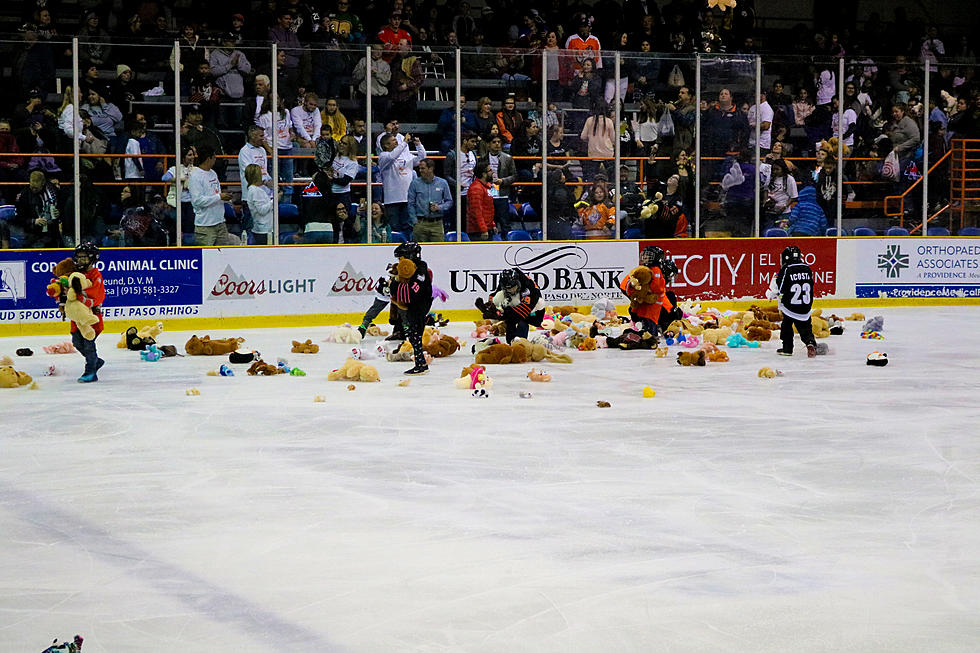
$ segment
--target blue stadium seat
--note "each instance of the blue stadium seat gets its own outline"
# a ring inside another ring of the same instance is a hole
[[[181,239],[182,245],[187,246],[196,246],[196,237],[194,233],[183,233]]]
[[[789,234],[783,229],[776,227],[773,227],[766,229],[763,235],[765,237],[788,237]]]
[[[846,228],[841,230],[839,234],[836,227],[831,227],[826,229],[825,236],[831,237],[844,236],[848,235]]]
[[[866,227],[857,227],[854,231],[853,235],[859,237],[875,237],[878,235],[876,231],[870,228]]]
[[[642,238],[642,231],[639,227],[634,227],[626,230],[622,235],[622,239],[638,239]]]
[[[965,227],[960,229],[957,235],[961,236],[980,237],[980,227]]]
[[[445,233],[445,238],[446,242],[457,242],[457,231],[450,231]],[[470,238],[466,232],[460,232],[460,242],[469,242]]]
[[[389,242],[400,243],[407,242],[407,238],[403,233],[396,231],[391,231]]]
[[[298,222],[298,218],[299,214],[297,205],[289,203],[279,203],[279,219],[280,223],[287,222]]]
[[[537,240],[539,241],[543,239],[543,229],[534,229],[529,232],[532,240]]]
[[[892,226],[887,229],[885,235],[888,237],[902,237],[909,236],[910,232],[906,229],[902,227],[896,226]]]
[[[13,220],[16,216],[16,207],[13,205],[0,205],[0,220],[4,220],[8,221]]]
[[[927,228],[927,236],[940,237],[950,237],[950,232],[947,228],[940,226],[936,226]]]
[[[234,208],[232,204],[226,202],[224,205],[224,216],[226,221],[229,220],[236,222],[239,222],[239,217],[236,213]]]
[[[531,236],[527,231],[518,229],[513,229],[508,232],[506,238],[509,241],[527,241],[532,240]]]
[[[537,219],[537,215],[530,203],[526,202],[522,204],[521,210],[521,214],[527,219]]]
[[[497,241],[502,241],[502,238],[500,234],[498,233],[494,233],[496,234],[493,234],[492,240]]]

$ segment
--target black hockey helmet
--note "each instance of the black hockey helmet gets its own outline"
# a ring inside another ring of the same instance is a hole
[[[781,264],[784,266],[794,263],[802,262],[802,254],[800,248],[794,245],[790,245],[784,249],[781,255]]]
[[[79,254],[85,253],[88,256],[89,266],[94,265],[99,260],[100,252],[99,248],[95,244],[90,241],[83,241],[74,248],[73,258],[78,266],[77,258]]]
[[[670,258],[666,258],[661,266],[661,272],[668,283],[672,282],[679,272],[677,265]]]
[[[641,251],[639,259],[640,264],[649,267],[661,267],[665,258],[664,251],[659,246],[647,246]]]
[[[515,267],[515,268],[506,269],[501,272],[499,280],[499,288],[507,290],[519,288],[520,284],[520,279],[521,273],[519,269]]]
[[[418,242],[411,241],[410,241],[399,244],[395,249],[393,254],[397,257],[404,257],[417,262],[421,256],[421,247]]]

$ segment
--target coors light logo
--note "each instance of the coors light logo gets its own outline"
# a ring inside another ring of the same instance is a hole
[[[229,264],[215,283],[210,292],[209,299],[253,299],[263,295],[313,293],[316,280],[315,278],[297,279],[254,279],[238,274]]]
[[[375,294],[377,279],[367,276],[360,272],[354,269],[350,262],[347,262],[332,285],[328,295],[334,296],[367,295]]]

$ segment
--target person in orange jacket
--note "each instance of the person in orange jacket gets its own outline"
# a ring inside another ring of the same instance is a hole
[[[477,163],[474,169],[474,180],[467,191],[466,220],[466,231],[472,241],[489,240],[494,229],[494,208],[493,199],[490,193],[491,189],[492,172],[488,162],[482,161]]]

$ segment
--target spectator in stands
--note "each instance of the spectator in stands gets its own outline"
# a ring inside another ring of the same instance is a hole
[[[461,149],[458,155],[454,148],[449,150],[444,161],[444,175],[455,197],[457,186],[463,194],[464,203],[460,204],[465,212],[465,195],[467,190],[472,183],[474,172],[478,158],[476,153],[477,143],[477,135],[470,131],[465,131],[461,134],[460,141]]]
[[[500,134],[491,138],[488,144],[488,152],[486,160],[490,166],[492,183],[494,188],[492,193],[494,209],[494,217],[500,234],[505,235],[510,229],[510,200],[513,183],[517,180],[517,170],[514,160],[511,155],[503,151],[503,138]]]
[[[188,183],[191,171],[195,168],[197,153],[193,146],[183,145],[182,150],[180,173],[181,191],[180,197],[181,217],[181,233],[193,233],[194,215]],[[178,178],[177,166],[172,166],[162,175],[161,180],[169,184],[166,200],[171,209],[176,209],[177,205],[176,185],[174,181]],[[176,219],[176,210],[170,213]]]
[[[374,112],[378,115],[385,115],[388,92],[388,87],[392,74],[389,64],[382,57],[382,53],[379,48],[373,47],[371,51],[371,72],[372,76],[371,83],[371,92]],[[352,76],[360,97],[366,97],[368,92],[367,85],[367,56],[361,58],[355,67]]]
[[[189,95],[188,100],[196,105],[201,111],[206,121],[210,126],[215,124],[223,97],[223,94],[211,70],[210,64],[206,61],[200,61],[190,78]]]
[[[212,169],[216,160],[215,152],[203,145],[198,151],[198,166],[190,173],[188,185],[195,216],[195,245],[202,246],[240,244],[240,240],[232,236],[228,232],[225,217],[224,203],[231,199],[231,194],[222,191],[218,177]]]
[[[753,105],[749,109],[747,117],[749,132],[749,143],[750,147],[755,147],[755,132],[756,124],[759,123],[759,144],[760,152],[763,156],[767,154],[771,148],[772,140],[772,128],[774,116],[774,112],[770,104],[768,103],[765,91],[761,91],[757,104]]]
[[[755,166],[752,162],[754,154],[742,148],[736,157],[726,159],[722,166],[724,174],[720,184],[725,193],[724,207],[725,217],[723,221],[725,230],[733,236],[742,237],[751,236],[754,224],[755,200]]]
[[[826,233],[828,225],[828,218],[818,199],[817,190],[811,186],[806,186],[799,193],[798,201],[793,207],[784,223],[790,235],[795,237],[822,236]]]
[[[335,11],[328,11],[325,15],[329,21],[328,28],[342,43],[361,44],[365,42],[365,32],[360,16],[350,11],[350,0],[337,0]]]
[[[488,241],[494,230],[494,208],[491,193],[491,173],[489,163],[481,160],[476,166],[474,173],[474,179],[467,191],[466,216],[466,231],[471,241]]]
[[[842,138],[844,143],[849,147],[854,147],[854,134],[857,127],[857,115],[852,105],[848,105],[843,112],[843,134],[839,123],[839,110],[840,102],[839,98],[836,94],[832,99],[832,109],[831,113],[832,129],[832,135],[838,138]]]
[[[289,69],[286,65],[287,55],[284,50],[277,51],[276,68],[278,92],[284,103],[291,108],[300,102],[299,92],[300,86],[298,69]],[[271,64],[264,64],[258,68],[259,73],[269,79],[270,93],[272,73]]]
[[[135,190],[134,194],[137,198],[137,202],[142,203],[144,196],[144,188],[135,183],[143,180],[144,172],[141,159],[142,153],[140,147],[139,139],[145,135],[144,125],[130,117],[126,127],[129,137],[126,144],[125,155],[121,164],[123,180],[129,183]]]
[[[254,96],[247,99],[245,103],[246,119],[248,125],[255,124],[258,118],[261,109],[267,98],[271,93],[271,79],[266,75],[261,73],[255,76],[254,85]]]
[[[135,76],[133,71],[128,65],[122,64],[116,65],[116,78],[113,82],[110,88],[108,99],[119,108],[125,116],[132,112],[132,104],[137,98],[138,93],[135,83]]]
[[[331,23],[328,14],[323,14],[320,28],[311,36],[313,40],[309,41],[313,88],[322,96],[329,97],[338,95],[344,87],[349,84],[351,71],[353,67],[352,53],[346,48],[347,42],[341,39],[331,28]]]
[[[408,211],[414,225],[413,238],[416,242],[443,242],[445,238],[443,221],[454,205],[453,198],[448,184],[445,179],[435,176],[435,162],[427,157],[418,163],[418,176],[412,180],[408,192]]]
[[[187,73],[181,79],[181,95],[189,94],[191,76],[196,72],[200,63],[208,60],[205,45],[193,24],[188,22],[182,26],[180,37],[178,40],[181,72]],[[170,66],[173,71],[175,65],[176,51],[171,52]]]
[[[292,29],[294,18],[292,11],[284,7],[277,11],[276,24],[268,30],[267,41],[277,44],[278,51],[286,54],[282,65],[285,69],[294,73],[299,69],[301,49],[301,44],[297,35]]]
[[[356,143],[352,135],[344,135],[337,143],[337,153],[332,165],[331,194],[335,203],[349,208],[352,202],[351,183],[357,176],[359,171],[359,166],[356,160]],[[351,219],[335,225],[335,234],[339,229],[343,234],[344,242],[359,242],[358,234],[354,228],[356,224],[355,220]]]
[[[294,179],[295,167],[295,161],[292,157],[293,153],[293,141],[295,137],[295,130],[289,113],[286,109],[282,98],[276,98],[274,112],[272,106],[273,102],[271,96],[265,102],[256,123],[265,131],[265,140],[277,151],[279,158],[279,180],[282,192],[282,202],[287,203],[292,203],[293,189],[292,183]]]
[[[589,159],[584,167],[586,180],[591,180],[601,169],[604,173],[607,169],[607,161],[602,160],[612,158],[614,154],[615,141],[618,136],[613,118],[613,109],[603,102],[598,102],[594,106],[581,131],[580,137],[587,145]]]
[[[315,142],[313,182],[321,194],[322,201],[312,203],[311,210],[318,215],[314,220],[334,223],[335,218],[335,202],[332,196],[332,180],[334,173],[334,165],[338,152],[338,142],[333,139],[331,124],[325,123],[320,126],[319,136]],[[339,238],[340,234],[339,230],[334,230],[334,237]]]
[[[22,89],[40,88],[44,91],[53,90],[56,73],[53,49],[48,43],[39,40],[34,25],[26,25],[24,32],[24,47],[15,64],[15,69]]]
[[[822,163],[815,180],[816,200],[821,207],[828,220],[836,225],[838,214],[837,206],[838,192],[838,149],[834,141],[821,143],[820,149],[824,152]],[[846,195],[841,199],[846,200],[854,195],[845,184],[844,188]],[[851,153],[845,145],[843,154],[845,158]],[[845,173],[842,177],[845,183],[850,181]]]
[[[908,114],[908,105],[898,102],[893,105],[891,110],[892,118],[891,124],[885,129],[885,133],[892,142],[894,150],[900,161],[900,172],[904,172],[905,168],[912,159],[915,152],[921,141],[921,137],[918,125]]]
[[[371,204],[370,222],[371,242],[376,243],[386,243],[391,241],[391,227],[387,220],[382,203],[376,201]],[[367,224],[367,212],[366,199],[361,198],[358,208],[358,216],[363,216],[362,224]]]
[[[402,12],[399,10],[393,10],[389,16],[388,22],[378,33],[376,38],[382,45],[384,59],[390,62],[401,48],[400,43],[405,40],[410,46],[412,43],[412,37],[406,30],[402,29]]]
[[[740,149],[748,143],[748,136],[749,128],[746,116],[738,108],[733,99],[731,90],[724,88],[719,91],[717,102],[708,109],[702,119],[702,127],[704,131],[704,136],[702,140],[702,149],[707,156],[723,156],[730,151]]]
[[[13,197],[13,192],[8,196],[6,183],[21,182],[26,178],[23,156],[1,156],[0,161],[0,204],[9,204],[9,199]],[[11,123],[6,119],[0,119],[0,152],[8,154],[14,154],[20,151],[17,140],[12,132]]]
[[[786,218],[798,196],[798,188],[794,177],[790,174],[785,161],[781,159],[771,159],[769,163],[770,168],[769,181],[764,187],[764,196],[763,209],[767,224],[775,224]]]
[[[93,122],[89,113],[84,108],[79,111],[81,122],[80,154],[87,156],[83,159],[85,168],[90,166],[89,177],[94,182],[114,182],[115,178],[112,169],[110,160],[99,156],[107,153],[109,145],[109,139]]]
[[[579,216],[579,227],[584,230],[585,239],[610,239],[613,235],[616,221],[615,212],[615,207],[610,203],[608,189],[605,182],[595,182],[588,192],[588,198],[578,210]]]
[[[528,181],[535,176],[533,172],[533,167],[540,162],[542,144],[541,131],[538,121],[531,120],[526,123],[524,136],[516,137],[511,146],[510,154],[514,159],[518,175],[521,181]],[[553,128],[562,128],[556,124]],[[531,188],[532,192],[537,189]]]
[[[228,34],[234,37],[236,47],[242,46],[247,39],[246,37],[247,31],[245,25],[245,16],[241,13],[236,12],[231,15]]]
[[[292,13],[293,19],[290,28],[299,38],[302,43],[308,43],[315,32],[320,29],[320,13],[318,7],[312,7],[301,0],[283,0],[281,3],[284,8]]]
[[[355,152],[357,156],[365,156],[367,152],[366,129],[366,121],[362,119],[356,119],[352,121],[351,134],[355,143]]]
[[[524,119],[522,115],[516,108],[516,100],[513,94],[510,94],[504,101],[502,110],[496,114],[496,121],[500,130],[500,134],[509,149],[515,137],[519,137],[523,135],[525,127]]]
[[[346,117],[339,109],[339,105],[338,100],[334,97],[329,97],[326,102],[324,110],[322,114],[322,122],[327,123],[331,125],[333,138],[339,142],[348,132],[348,123]]]
[[[46,7],[41,6],[34,12],[33,19],[33,23],[36,27],[36,31],[38,38],[46,41],[50,41],[58,36],[59,30],[55,22],[50,9]]]
[[[80,80],[80,90],[82,94],[82,99],[85,100],[85,94],[89,88],[95,87],[99,89],[104,96],[108,95],[109,91],[109,87],[100,79],[98,66],[93,64],[85,68],[83,77]]]
[[[475,20],[471,15],[471,6],[469,2],[463,0],[459,5],[457,13],[451,20],[450,25],[450,31],[454,32],[460,44],[465,45],[471,45],[474,41],[474,36],[477,30],[477,25]]]
[[[87,102],[80,107],[87,111],[93,123],[110,139],[115,135],[117,130],[122,127],[123,117],[119,108],[112,103],[105,100],[98,89],[93,87],[87,91]]]
[[[267,158],[272,153],[271,146],[266,142],[264,129],[257,125],[252,125],[247,132],[247,141],[240,150],[238,156],[238,165],[240,177],[240,182],[243,196],[247,194],[247,181],[244,175],[245,168],[252,163],[259,166],[263,175],[263,182],[271,186],[271,178],[268,167]]]
[[[211,50],[209,61],[212,73],[215,77],[218,86],[224,95],[230,102],[222,107],[222,117],[221,124],[228,125],[239,125],[243,119],[241,107],[233,106],[244,100],[245,92],[245,78],[252,73],[252,66],[244,53],[237,49],[237,36],[230,31],[221,36],[220,47]]]
[[[290,113],[299,146],[305,148],[314,148],[323,121],[318,104],[318,96],[312,92],[308,92],[304,97],[303,103],[291,109]]]
[[[479,28],[473,35],[473,45],[467,49],[461,60],[461,71],[466,78],[497,78],[500,74],[496,48],[485,45],[485,35],[483,30]]]
[[[548,97],[560,101],[563,96],[561,85],[561,76],[563,52],[559,45],[557,32],[550,30],[546,34],[541,52],[546,59],[546,73],[547,91]]]
[[[547,204],[548,209],[547,240],[567,240],[572,238],[572,224],[577,221],[578,215],[574,206],[575,197],[573,188],[565,183],[568,178],[567,171],[563,166],[548,171]]]
[[[601,58],[601,46],[598,38],[591,34],[592,25],[590,19],[584,18],[578,22],[577,33],[568,37],[565,44],[565,49],[572,51],[574,57],[572,65],[575,71],[582,71],[585,61],[591,60],[597,70],[602,67]]]
[[[473,131],[478,135],[483,135],[488,133],[491,125],[495,122],[495,116],[492,111],[492,103],[489,97],[484,96],[477,100],[476,110],[473,117]]]
[[[390,100],[387,113],[390,118],[396,118],[414,123],[417,119],[417,109],[418,89],[421,85],[423,80],[423,74],[419,58],[411,55],[411,44],[409,40],[403,39],[399,41],[397,54],[391,61],[392,75],[389,94]]]
[[[573,108],[580,109],[587,109],[593,107],[603,99],[604,83],[600,74],[596,71],[594,62],[590,59],[585,59],[580,68],[575,70],[567,91],[570,95]]]
[[[88,11],[83,14],[81,27],[77,34],[79,41],[79,60],[86,66],[90,65],[105,66],[108,62],[112,48],[109,35],[105,30],[100,27],[100,19],[98,13],[94,11]]]
[[[58,207],[60,203],[58,186],[47,179],[46,175],[38,169],[30,173],[28,187],[20,192],[15,200],[16,212],[16,219],[11,226],[22,232],[25,248],[49,248],[62,246],[60,212]]]
[[[381,142],[381,151],[378,157],[378,168],[384,191],[384,206],[385,214],[393,230],[399,231],[411,241],[413,225],[408,210],[408,189],[415,174],[414,169],[420,161],[426,158],[426,152],[420,141],[409,133],[400,144],[394,134],[389,133],[383,136]],[[415,146],[415,152],[410,152],[409,148]]]
[[[263,171],[259,165],[253,163],[246,166],[243,174],[247,184],[247,190],[243,197],[243,201],[247,203],[251,217],[251,231],[256,245],[272,245],[275,202],[272,189],[265,185],[263,178]],[[248,231],[242,230],[242,244],[248,244]]]
[[[695,104],[695,98],[688,86],[681,86],[677,92],[677,101],[666,103],[666,107],[670,112],[674,125],[673,153],[675,157],[682,150],[689,150],[693,148],[694,142],[694,131],[697,114],[697,108]]]

